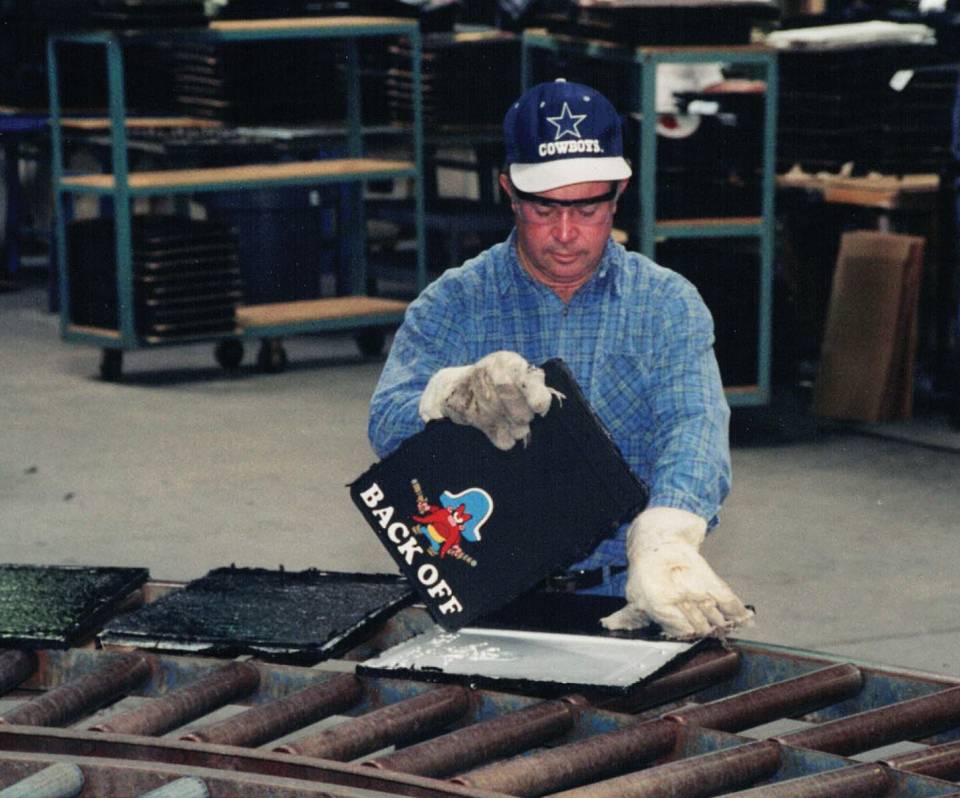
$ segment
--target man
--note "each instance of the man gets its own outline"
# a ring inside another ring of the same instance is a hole
[[[555,356],[564,359],[633,471],[651,487],[649,506],[614,538],[603,541],[588,558],[574,566],[587,592],[626,596],[627,606],[602,620],[609,629],[635,628],[656,620],[668,635],[681,638],[723,633],[748,620],[751,614],[697,552],[729,489],[728,410],[713,350],[713,320],[696,291],[685,279],[616,244],[610,236],[617,201],[632,172],[623,156],[621,120],[607,99],[588,87],[560,80],[531,88],[507,112],[504,122],[508,167],[499,180],[511,203],[516,226],[508,239],[434,281],[407,310],[372,400],[369,434],[376,452],[383,457],[431,420],[444,417],[480,428],[496,446],[506,450],[527,437],[534,413],[546,413],[552,399],[537,364]]]

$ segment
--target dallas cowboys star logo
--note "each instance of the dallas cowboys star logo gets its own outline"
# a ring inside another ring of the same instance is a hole
[[[578,128],[579,124],[587,117],[587,114],[573,114],[570,109],[568,103],[564,101],[560,116],[547,117],[547,121],[554,125],[556,130],[554,141],[558,141],[564,136],[568,134],[576,138],[582,138]]]

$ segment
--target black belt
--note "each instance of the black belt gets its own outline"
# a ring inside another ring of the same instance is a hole
[[[546,589],[553,592],[574,592],[599,586],[614,576],[628,570],[626,565],[613,565],[589,569],[579,569],[556,575],[546,580]]]

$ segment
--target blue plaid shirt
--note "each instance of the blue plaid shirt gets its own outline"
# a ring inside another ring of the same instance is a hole
[[[533,279],[518,262],[513,233],[506,241],[438,277],[408,308],[372,398],[368,435],[375,450],[382,458],[424,426],[418,414],[419,399],[430,377],[443,367],[469,364],[498,349],[516,351],[534,365],[556,356],[563,359],[635,474],[650,486],[650,505],[682,508],[716,523],[716,515],[729,490],[728,408],[713,350],[713,320],[695,288],[684,278],[609,240],[595,275],[565,304],[547,287]],[[572,568],[592,568],[625,563],[625,526]],[[621,573],[590,592],[622,596],[626,577]]]

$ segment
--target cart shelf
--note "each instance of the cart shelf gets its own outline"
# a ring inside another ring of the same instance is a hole
[[[131,194],[155,194],[159,192],[187,192],[301,184],[312,184],[350,180],[412,177],[416,174],[413,162],[367,158],[343,158],[318,161],[288,162],[272,164],[258,164],[200,169],[167,170],[130,172],[127,183]],[[108,174],[89,174],[63,178],[62,185],[64,189],[77,192],[110,193],[116,189],[115,176]]]
[[[404,301],[363,296],[344,297],[242,306],[237,311],[238,324],[245,333],[258,336],[269,336],[289,334],[306,329],[336,329],[353,328],[366,324],[389,324],[401,322],[408,303]]]
[[[416,291],[426,286],[426,273],[422,149],[421,42],[418,21],[404,18],[340,16],[326,17],[215,21],[206,27],[159,30],[106,31],[53,34],[47,43],[56,237],[61,304],[61,334],[67,340],[103,347],[100,375],[112,381],[121,377],[123,352],[149,347],[217,340],[215,357],[224,368],[238,368],[243,356],[243,338],[262,338],[257,364],[264,371],[281,371],[287,361],[280,337],[287,334],[352,329],[362,355],[380,353],[388,327],[401,322],[407,303],[365,296],[378,293],[366,272],[363,183],[367,181],[408,180],[415,206],[416,246]],[[352,223],[342,226],[344,262],[335,298],[239,307],[235,326],[205,331],[202,325],[182,335],[151,336],[139,322],[132,240],[133,198],[141,197],[326,184],[352,184],[341,200]],[[127,130],[142,126],[214,126],[219,123],[194,119],[128,118],[124,82],[124,50],[133,45],[242,42],[295,39],[341,40],[344,45],[346,108],[344,125],[328,132],[346,146],[333,148],[344,157],[293,162],[247,164],[213,168],[130,171]],[[117,328],[77,324],[71,313],[71,275],[67,263],[66,217],[67,196],[79,193],[112,199],[115,234]],[[365,137],[382,128],[363,124],[358,39],[399,35],[408,41],[414,105],[412,124],[389,129],[410,138],[410,154],[404,160],[367,156]],[[108,116],[101,118],[62,118],[61,112],[57,47],[66,44],[102,47],[107,59]],[[108,174],[64,174],[63,129],[109,130],[111,165]]]

